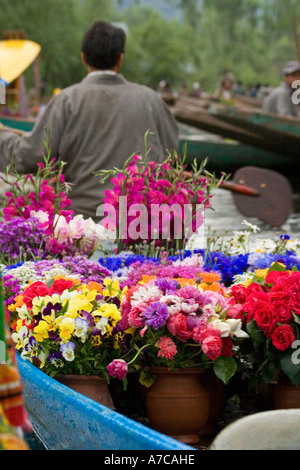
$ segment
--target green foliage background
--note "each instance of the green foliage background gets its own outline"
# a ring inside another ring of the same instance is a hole
[[[85,71],[80,60],[80,45],[82,36],[95,20],[101,20],[124,23],[128,32],[125,60],[122,73],[130,80],[156,87],[160,80],[168,79],[176,89],[184,80],[191,88],[193,81],[200,81],[202,87],[208,91],[213,91],[224,68],[230,69],[246,85],[258,83],[270,83],[275,86],[280,80],[282,67],[287,60],[293,60],[297,58],[292,26],[292,16],[296,17],[300,28],[300,0],[161,0],[160,3],[168,5],[181,12],[180,19],[176,16],[165,18],[155,7],[158,2],[141,0],[131,1],[132,6],[126,8],[127,0],[0,0],[0,31],[8,29],[24,29],[28,38],[42,45],[41,64],[42,79],[49,95],[57,87],[65,87],[83,78]]]

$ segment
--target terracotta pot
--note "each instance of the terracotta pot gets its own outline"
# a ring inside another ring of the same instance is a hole
[[[211,436],[215,435],[218,431],[218,423],[221,418],[224,411],[225,406],[226,402],[225,389],[225,384],[221,380],[217,378],[214,372],[210,369],[205,371],[201,380],[204,386],[209,393],[210,401],[209,416],[207,421],[204,427],[200,431],[200,436]]]
[[[55,379],[73,390],[111,409],[115,409],[115,407],[109,391],[108,386],[106,379],[96,375],[88,376],[72,374],[68,375],[59,375],[55,376]]]
[[[147,415],[151,425],[154,429],[187,444],[194,444],[200,441],[199,434],[200,430],[204,427],[209,417],[210,405],[209,393],[201,382],[201,375],[205,373],[205,368],[200,368],[180,369],[174,371],[164,367],[156,367],[151,369],[157,378],[147,394],[146,402],[147,408]]]
[[[271,385],[273,391],[272,395],[273,399],[273,407],[276,409],[293,409],[300,408],[300,386],[292,385],[290,380],[285,376],[280,376],[278,382]]]

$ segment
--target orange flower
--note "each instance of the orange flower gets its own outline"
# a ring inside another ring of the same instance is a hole
[[[201,271],[200,276],[203,282],[207,284],[211,284],[215,282],[219,282],[221,279],[221,278],[220,274],[213,272],[202,272]]]
[[[102,295],[103,293],[102,285],[99,283],[92,281],[88,284],[88,289],[91,290],[97,290],[98,293]]]
[[[19,294],[14,300],[14,303],[9,305],[8,307],[7,307],[9,311],[14,312],[15,312],[17,308],[21,308],[24,303],[23,298],[23,294]]]

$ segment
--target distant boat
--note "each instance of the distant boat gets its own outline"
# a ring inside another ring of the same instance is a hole
[[[176,450],[195,451],[196,449],[158,432],[92,400],[74,391],[47,375],[28,361],[23,359],[17,353],[17,362],[24,388],[24,398],[25,406],[28,412],[30,421],[37,435],[48,450]]]

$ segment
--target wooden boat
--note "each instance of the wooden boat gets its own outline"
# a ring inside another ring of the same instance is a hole
[[[211,118],[207,111],[201,116],[198,128],[194,126],[195,122],[189,110],[181,110],[180,115],[178,120],[180,137],[178,152],[183,155],[185,145],[187,149],[187,162],[191,163],[195,158],[198,162],[208,157],[207,168],[210,171],[232,173],[241,167],[249,165],[267,168],[282,172],[287,175],[293,174],[298,163],[292,156],[287,157],[275,152],[268,151],[253,145],[239,142],[233,136],[242,138],[241,134],[245,135],[243,130],[236,135],[236,130],[232,131],[231,126],[225,123],[223,129],[217,128],[213,121],[213,115]],[[23,131],[31,131],[34,125],[34,120],[17,118],[10,116],[1,116],[0,121],[3,125],[9,127]],[[248,132],[249,142],[253,142],[252,136]],[[222,135],[223,132],[230,139],[225,139]],[[199,117],[199,111],[195,112]]]
[[[260,110],[253,110],[244,108],[220,106],[221,105],[213,105],[209,111],[211,115],[225,123],[238,127],[243,130],[255,133],[259,138],[252,142],[254,146],[276,152],[284,156],[294,158],[295,162],[300,149],[300,118],[279,116],[263,112]]]
[[[147,427],[74,391],[50,377],[34,366],[28,361],[22,359],[17,353],[17,362],[24,388],[24,401],[31,422],[36,433],[48,450],[187,450],[197,450],[176,440]]]

